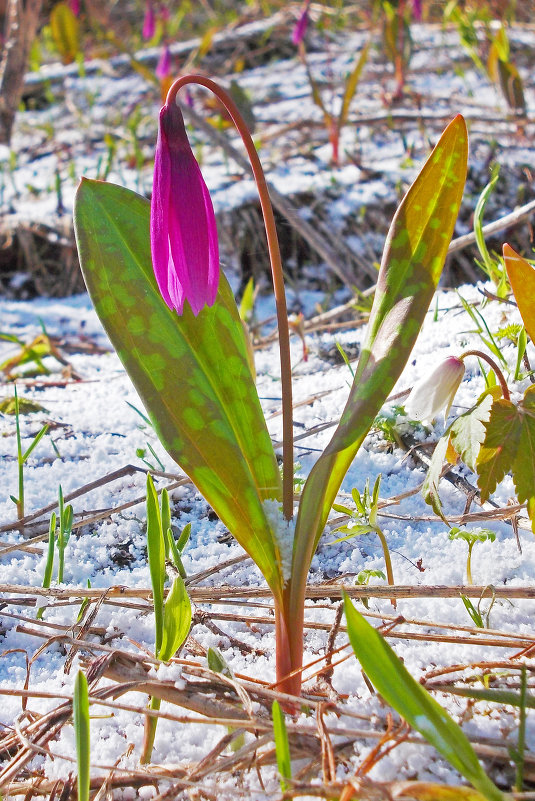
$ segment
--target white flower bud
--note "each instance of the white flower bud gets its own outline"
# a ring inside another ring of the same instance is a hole
[[[438,366],[431,374],[420,381],[413,387],[405,403],[405,410],[408,416],[416,420],[431,421],[443,410],[446,419],[453,402],[455,395],[464,375],[465,369],[464,362],[456,357],[449,357]]]

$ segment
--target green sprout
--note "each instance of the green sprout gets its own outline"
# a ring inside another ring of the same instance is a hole
[[[279,704],[275,699],[272,706],[272,713],[277,764],[280,776],[280,785],[283,793],[290,789],[290,783],[292,778],[291,757],[287,732],[284,714]]]
[[[394,579],[389,549],[385,536],[377,522],[379,492],[381,477],[379,473],[370,494],[369,479],[367,479],[362,496],[356,487],[351,492],[354,503],[355,509],[339,504],[333,504],[332,508],[339,513],[348,515],[350,519],[348,523],[334,529],[335,532],[344,532],[345,536],[338,538],[329,544],[333,544],[347,540],[357,536],[375,532],[379,538],[383,549],[387,577],[389,585],[394,585]]]
[[[487,529],[482,529],[478,531],[474,531],[462,530],[457,527],[450,529],[449,536],[450,540],[460,539],[465,541],[468,545],[467,566],[467,585],[473,585],[471,565],[472,553],[473,547],[477,542],[494,541],[496,536],[494,531]]]
[[[18,479],[18,497],[10,495],[11,500],[15,503],[17,510],[17,515],[19,520],[23,519],[25,515],[24,478],[24,465],[35,448],[48,430],[49,426],[45,424],[33,439],[29,447],[24,452],[22,448],[22,441],[20,427],[20,406],[16,386],[15,388],[15,411],[16,431],[17,453]]]
[[[369,569],[362,569],[358,574],[356,580],[356,585],[361,586],[368,586],[369,582],[371,578],[381,578],[382,580],[386,580],[386,576],[383,572],[379,570]],[[361,600],[365,608],[369,609],[369,597],[363,597],[359,600]]]
[[[78,801],[89,801],[90,783],[90,737],[89,714],[89,703],[87,679],[83,672],[79,670],[75,681],[73,697],[73,724],[75,733],[77,760],[77,777]]]
[[[147,541],[148,561],[152,587],[155,621],[155,656],[162,661],[169,661],[188,636],[192,616],[191,605],[182,576],[178,573],[164,601],[164,585],[166,580],[165,561],[170,529],[170,514],[168,496],[165,490],[162,494],[161,510],[152,476],[147,473]],[[146,716],[143,749],[140,761],[144,765],[150,761],[156,733],[157,717]],[[154,711],[159,710],[161,702],[160,697],[152,696],[149,702],[149,708]]]

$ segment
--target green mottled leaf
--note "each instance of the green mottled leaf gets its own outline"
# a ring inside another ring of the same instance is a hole
[[[526,391],[523,399],[518,408],[518,412],[521,424],[521,432],[518,443],[518,447],[512,468],[513,472],[513,478],[518,498],[521,503],[526,502],[528,512],[532,525],[532,530],[535,534],[535,386],[530,386]]]
[[[297,608],[302,602],[307,571],[341,482],[375,418],[402,371],[414,344],[438,282],[460,205],[466,173],[467,157],[467,134],[464,120],[459,115],[450,123],[396,212],[387,238],[365,341],[361,352],[349,398],[333,437],[311,472],[303,490],[294,543],[291,608]]]
[[[450,435],[453,446],[464,462],[475,472],[477,455],[485,435],[485,428],[484,424],[488,421],[494,400],[502,390],[496,387],[494,392],[485,393],[475,406],[457,418],[450,427]]]
[[[507,243],[503,247],[503,256],[508,277],[526,330],[531,340],[535,343],[535,269],[530,263],[517,253]]]
[[[180,575],[175,577],[173,584],[164,605],[163,616],[163,632],[161,648],[158,657],[164,661],[168,661],[176,652],[185,640],[190,630],[192,616],[191,603],[183,580]]]
[[[436,444],[422,488],[422,494],[425,500],[433,509],[436,514],[448,525],[449,524],[442,511],[442,506],[439,494],[439,484],[442,472],[443,464],[445,460],[449,442],[449,429],[439,440]]]
[[[158,291],[153,273],[149,243],[149,204],[143,197],[112,184],[83,179],[75,199],[75,229],[83,273],[95,308],[143,402],[163,446],[190,477],[224,523],[257,564],[276,596],[280,596],[282,582],[279,555],[261,503],[266,499],[281,499],[281,479],[248,363],[245,340],[234,297],[223,274],[216,302],[211,308],[205,307],[196,318],[187,305],[182,316],[167,308]]]
[[[355,608],[347,596],[344,596],[344,605],[350,641],[355,654],[368,678],[387,703],[391,706],[440,753],[478,790],[490,801],[504,801],[504,796],[485,773],[469,741],[461,729],[420,683],[415,680],[380,634],[364,618]]]
[[[395,782],[396,798],[406,798],[412,801],[484,801],[485,796],[469,787],[444,785],[428,782],[419,782],[407,781],[405,782]]]
[[[18,399],[19,409],[19,415],[30,414],[40,412],[48,412],[45,408],[33,400],[22,397]],[[16,404],[15,397],[8,397],[0,402],[0,413],[11,415],[16,415]]]

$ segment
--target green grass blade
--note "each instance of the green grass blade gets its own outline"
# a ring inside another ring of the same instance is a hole
[[[89,709],[88,687],[86,677],[80,669],[75,680],[73,699],[73,723],[75,732],[78,776],[77,775],[78,801],[89,801],[90,779],[90,742]]]
[[[25,463],[29,457],[40,441],[47,432],[49,428],[49,424],[45,424],[35,437],[32,442],[28,448],[22,456],[22,462]]]
[[[347,596],[344,596],[344,605],[350,641],[356,656],[368,678],[386,702],[396,710],[401,716],[448,760],[453,767],[490,801],[504,801],[505,797],[483,770],[469,741],[461,729],[427,691],[409,673],[394,652],[373,626],[369,624],[355,608]]]
[[[164,623],[164,598],[165,564],[165,550],[162,533],[160,509],[157,495],[151,474],[147,474],[147,498],[146,502],[147,510],[147,546],[149,570],[152,584],[155,621],[155,656],[159,655],[162,646]]]
[[[277,764],[281,779],[280,784],[282,792],[284,792],[290,788],[289,782],[292,778],[291,758],[287,733],[284,715],[279,704],[275,699],[272,706],[272,713]]]
[[[149,204],[144,198],[118,186],[84,179],[77,192],[75,203],[75,229],[82,270],[95,308],[145,407],[163,446],[185,471],[227,527],[254,560],[279,598],[282,584],[280,561],[262,503],[265,499],[281,499],[281,479],[249,365],[243,329],[231,288],[222,274],[216,304],[194,316],[187,304],[182,316],[167,308],[159,293],[153,273],[149,242]]]
[[[51,583],[54,559],[55,540],[56,520],[56,514],[53,512],[50,519],[47,552],[47,559],[44,572],[42,586],[44,588],[50,588]],[[43,612],[43,608],[40,608],[37,614],[37,619],[42,619]]]
[[[165,559],[169,559],[169,539],[167,535],[168,530],[171,528],[171,516],[168,490],[164,488],[161,494],[161,527],[164,537]]]

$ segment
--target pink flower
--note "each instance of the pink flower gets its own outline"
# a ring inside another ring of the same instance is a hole
[[[168,77],[171,71],[171,56],[169,48],[166,44],[161,53],[160,58],[155,71],[156,76],[161,80],[163,80]]]
[[[292,43],[297,46],[303,41],[308,26],[309,18],[309,10],[310,0],[305,0],[300,16],[294,28],[292,35]]]
[[[422,22],[422,0],[412,0],[412,10],[415,21]]]
[[[209,193],[188,140],[181,111],[175,102],[164,105],[160,112],[160,124],[155,156],[155,168],[151,209],[150,232],[152,257],[155,276],[162,296],[166,304],[181,314],[186,299],[196,317],[205,305],[211,306],[215,303],[219,279],[219,254],[216,221]]]
[[[75,16],[79,16],[80,12],[80,0],[70,0],[69,4],[71,10]]]
[[[415,385],[411,391],[404,405],[407,415],[414,419],[428,421],[432,420],[443,410],[446,418],[458,388],[463,378],[465,370],[464,362],[456,357],[449,357],[437,366],[434,371]]]
[[[153,5],[152,0],[147,0],[145,8],[145,12],[143,25],[142,32],[143,39],[147,40],[152,39],[155,33],[155,18],[154,9]]]

